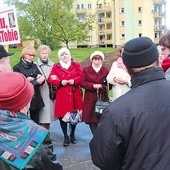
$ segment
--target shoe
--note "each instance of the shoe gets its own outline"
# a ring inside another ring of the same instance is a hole
[[[77,142],[77,141],[74,135],[70,135],[70,140],[72,144],[76,144]]]
[[[69,145],[70,141],[69,136],[68,136],[64,138],[63,146],[65,147]]]

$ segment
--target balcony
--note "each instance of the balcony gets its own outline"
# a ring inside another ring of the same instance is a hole
[[[100,29],[99,31],[98,29],[98,34],[101,35],[105,35],[105,29]]]
[[[102,18],[98,18],[98,23],[104,23],[104,17]]]
[[[112,22],[112,18],[104,18],[104,22],[107,23],[111,23]]]
[[[154,26],[154,31],[162,31],[161,26]]]
[[[99,45],[105,45],[105,39],[101,40],[99,40]]]
[[[112,34],[112,29],[106,29],[105,32],[107,34]]]
[[[162,5],[166,3],[166,0],[153,0],[153,4],[156,5]]]
[[[84,9],[76,9],[76,14],[86,14],[87,13],[87,9],[83,8]]]
[[[112,18],[111,18],[101,17],[103,18],[98,18],[98,23],[102,24],[103,23],[112,23]]]
[[[108,44],[112,44],[112,40],[106,40],[105,43]]]
[[[103,7],[97,7],[97,11],[98,13],[107,12],[111,12],[111,6],[106,6],[108,7],[105,6]]]
[[[165,13],[158,12],[154,12],[154,18],[164,18],[165,17]]]

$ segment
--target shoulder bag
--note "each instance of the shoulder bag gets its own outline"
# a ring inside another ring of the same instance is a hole
[[[104,110],[110,103],[109,99],[106,101],[102,101],[101,98],[101,94],[99,94],[99,90],[97,88],[97,97],[98,99],[95,105],[95,111],[94,111],[96,116],[101,116],[101,115]],[[109,92],[108,86],[107,84],[107,91],[106,89],[107,95],[108,97],[108,90]]]
[[[56,93],[57,87],[53,85],[48,83],[49,91],[49,98],[53,100],[57,99],[56,98]],[[47,79],[43,70],[41,66],[40,67],[40,68],[47,82]]]

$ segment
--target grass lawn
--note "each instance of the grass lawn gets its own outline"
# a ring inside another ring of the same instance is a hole
[[[71,54],[74,60],[77,61],[81,62],[82,61],[89,57],[92,52],[97,51],[97,50],[102,52],[105,53],[110,53],[115,51],[117,49],[111,48],[78,48],[76,49],[70,49]],[[14,55],[10,57],[11,63],[12,67],[13,66],[17,63],[18,63],[20,59],[20,55],[22,48],[17,48],[19,49],[13,48],[9,48],[8,50],[9,52],[13,52],[15,53]],[[54,51],[52,51],[50,58],[53,62],[57,62],[58,61],[57,52],[58,54],[58,49]],[[34,61],[38,60],[36,56]]]

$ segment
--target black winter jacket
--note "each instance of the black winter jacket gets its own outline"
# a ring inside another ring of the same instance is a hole
[[[34,88],[34,95],[31,101],[30,110],[36,110],[41,108],[44,107],[44,103],[40,93],[39,85],[36,79],[38,74],[42,74],[41,73],[38,68],[36,64],[32,63],[29,63],[29,64],[23,61],[22,58],[21,58],[19,63],[14,66],[13,69],[14,72],[19,72],[23,74],[26,78],[29,77],[33,77],[34,79],[34,80],[30,82],[33,84]]]
[[[119,98],[112,103],[110,105],[103,113],[94,136],[90,144],[90,146],[93,163],[103,170],[166,170],[170,169],[170,81],[166,80],[165,79],[164,73],[161,68],[153,68],[141,72],[136,75],[132,76],[132,89],[124,95]]]

